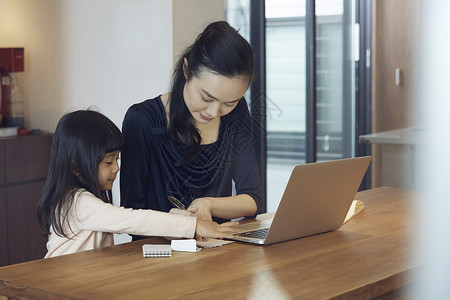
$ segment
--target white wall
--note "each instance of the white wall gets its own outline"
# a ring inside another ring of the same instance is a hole
[[[209,22],[225,19],[225,0],[174,0],[170,1],[144,0],[123,1],[119,0],[0,0],[0,47],[25,47],[25,72],[19,74],[19,81],[25,100],[26,126],[53,132],[61,115],[72,110],[94,106],[109,117],[120,127],[127,108],[132,104],[167,91],[169,85],[172,68],[172,62]]]
[[[62,86],[60,78],[61,53],[62,45],[58,41],[61,35],[60,12],[60,1],[56,0],[33,1],[29,0],[0,0],[0,47],[25,47],[25,73],[19,73],[19,82],[25,102],[26,125],[33,128],[40,128],[48,130],[54,129],[57,117],[61,112],[62,108],[58,102],[63,100]],[[30,120],[30,110],[32,110],[33,121]]]
[[[66,106],[70,107],[79,106],[84,107],[94,104],[120,126],[124,115],[128,107],[132,104],[157,95],[167,89],[172,67],[171,62],[172,55],[171,26],[171,1],[143,0],[126,1],[118,0],[75,0],[69,1],[65,0],[63,8],[63,34],[62,38],[63,46],[63,67],[62,72]]]
[[[25,47],[25,72],[19,76],[26,103],[26,123],[28,127],[53,131],[60,116],[67,111],[94,106],[109,117],[120,127],[127,108],[132,104],[154,96],[167,90],[172,66],[172,1],[144,0],[123,1],[119,0],[0,0],[0,47]]]
[[[225,20],[225,0],[172,0],[173,4],[172,10],[173,14],[173,42],[174,64],[183,50],[194,41],[198,34],[211,22],[221,20]]]
[[[166,92],[169,87],[175,48],[175,57],[185,45],[191,42],[208,22],[224,19],[224,0],[136,0],[130,1],[112,0],[0,0],[0,47],[25,47],[25,72],[19,74],[19,82],[26,102],[25,107],[26,127],[54,132],[58,120],[64,113],[77,109],[83,109],[93,106],[114,121],[120,129],[127,108],[133,104]],[[115,203],[119,202],[118,181],[114,186],[114,195]],[[119,238],[119,242],[128,241],[127,236]]]

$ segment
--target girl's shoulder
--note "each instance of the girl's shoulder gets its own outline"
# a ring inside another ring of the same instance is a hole
[[[98,199],[94,194],[83,188],[79,188],[74,191],[73,192],[73,198],[74,202],[76,202],[87,198],[91,199],[92,198]],[[99,200],[101,200],[100,198]]]
[[[96,196],[92,193],[86,189],[80,188],[75,191],[73,201],[74,204],[77,209],[89,207],[97,207],[100,205],[109,204]]]
[[[73,200],[73,204],[71,208],[71,215],[76,217],[78,221],[79,220],[83,220],[90,217],[94,213],[98,213],[104,209],[108,209],[112,204],[105,202],[101,199],[97,197],[92,193],[87,190],[83,189],[79,189],[75,192]]]

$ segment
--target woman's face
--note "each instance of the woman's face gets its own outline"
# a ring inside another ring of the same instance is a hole
[[[186,81],[183,92],[185,102],[196,123],[204,124],[210,122],[214,119],[226,115],[232,111],[243,96],[249,85],[249,78],[241,76],[228,77],[205,70],[200,73],[199,76],[193,76],[190,80]]]

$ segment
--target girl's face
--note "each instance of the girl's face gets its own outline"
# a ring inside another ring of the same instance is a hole
[[[193,77],[185,83],[183,94],[185,102],[196,123],[204,124],[212,121],[214,119],[226,115],[232,111],[243,96],[249,85],[249,78],[241,76],[228,77],[205,70],[201,72],[198,77]]]
[[[100,163],[98,167],[98,184],[101,191],[111,190],[115,179],[117,174],[120,169],[118,163],[119,155],[119,151],[115,151],[106,154],[103,159]]]

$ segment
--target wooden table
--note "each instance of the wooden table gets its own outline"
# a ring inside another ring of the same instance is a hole
[[[161,243],[161,239],[155,238],[52,258],[33,261],[0,268],[0,295],[41,299],[165,299],[169,298],[198,299],[294,299],[315,299],[342,298],[349,299],[368,299],[391,293],[396,293],[411,282],[408,274],[418,264],[410,257],[415,241],[410,231],[416,223],[412,192],[394,188],[382,187],[358,193],[356,199],[364,201],[365,209],[343,226],[340,230],[268,246],[262,246],[234,243],[217,248],[205,249],[197,253],[173,252],[171,258],[143,258],[141,247],[143,243]]]

